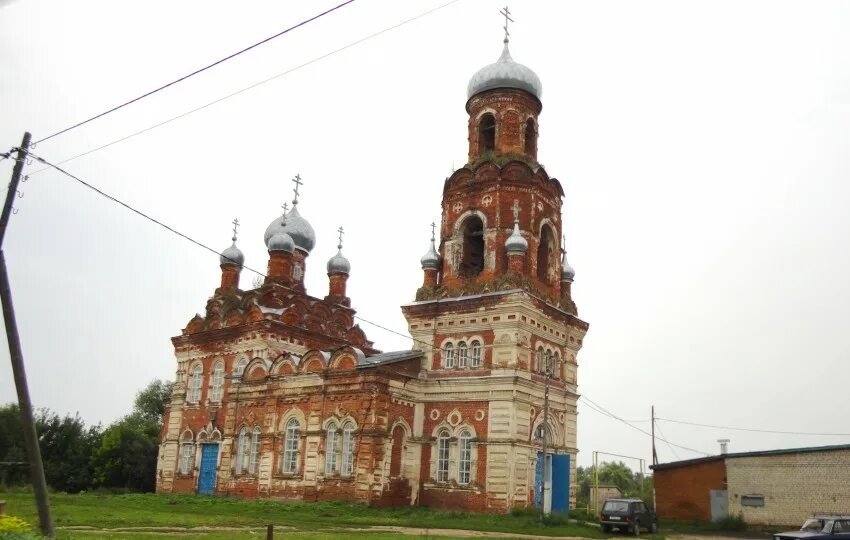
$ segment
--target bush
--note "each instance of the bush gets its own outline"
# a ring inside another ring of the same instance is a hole
[[[7,515],[0,515],[0,534],[11,533],[17,533],[28,532],[32,530],[32,528],[27,522],[22,519]]]
[[[569,511],[569,517],[578,521],[589,522],[598,522],[598,517],[585,508],[575,508]]]

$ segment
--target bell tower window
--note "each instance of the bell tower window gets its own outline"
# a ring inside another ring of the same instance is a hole
[[[483,224],[482,220],[476,216],[471,216],[465,220],[462,227],[463,243],[463,249],[459,272],[460,276],[465,277],[472,277],[476,276],[483,270],[484,264],[484,247]]]
[[[545,225],[541,231],[540,242],[537,255],[537,276],[539,280],[545,283],[549,283],[549,269],[550,265],[553,261],[554,245],[554,236],[549,226]]]
[[[531,155],[535,155],[536,139],[535,125],[533,120],[529,118],[526,123],[525,127],[524,138],[524,149],[526,154]]]
[[[493,151],[495,148],[496,125],[495,118],[492,114],[488,113],[482,116],[479,122],[479,153],[483,153],[489,151]]]

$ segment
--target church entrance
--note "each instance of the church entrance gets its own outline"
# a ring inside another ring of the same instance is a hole
[[[565,513],[569,511],[570,473],[570,454],[546,454],[546,471],[544,475],[542,453],[538,451],[535,469],[535,488],[534,499],[535,505],[540,509],[542,503],[544,513],[559,512]]]
[[[200,467],[198,485],[198,494],[211,494],[215,491],[217,468],[217,461],[219,449],[219,444],[203,444],[202,446]]]

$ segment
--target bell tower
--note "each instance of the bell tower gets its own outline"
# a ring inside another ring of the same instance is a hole
[[[478,460],[488,462],[487,476],[482,485],[483,506],[492,511],[535,503],[535,469],[546,452],[564,483],[575,486],[577,371],[576,357],[589,325],[579,318],[572,297],[574,272],[567,262],[560,241],[564,232],[562,217],[564,189],[537,161],[542,84],[533,70],[513,60],[509,50],[506,9],[505,39],[499,60],[476,71],[467,86],[469,161],[445,180],[442,192],[441,221],[421,262],[424,275],[414,303],[402,306],[416,348],[423,352],[421,377],[440,380],[440,385],[425,385],[424,440],[441,430],[444,421],[466,420],[463,411],[477,410]],[[420,492],[423,505],[453,496],[437,477],[424,482]],[[570,499],[574,501],[575,489],[570,489]]]

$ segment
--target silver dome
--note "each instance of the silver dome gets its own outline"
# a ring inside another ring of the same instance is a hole
[[[341,252],[341,247],[338,245],[338,253],[328,260],[327,269],[328,274],[335,273],[342,273],[349,274],[351,266],[347,258],[345,258]]]
[[[299,213],[296,205],[284,216],[277,217],[270,223],[265,232],[264,239],[267,245],[272,236],[278,232],[284,232],[288,234],[294,242],[296,248],[307,253],[311,252],[315,245],[316,241],[315,233],[312,227]]]
[[[422,269],[433,269],[438,270],[440,263],[440,257],[439,253],[435,250],[435,241],[432,237],[429,250],[422,257],[420,260]]]
[[[511,88],[520,89],[528,92],[540,100],[542,93],[542,84],[536,73],[526,66],[513,61],[510,54],[507,41],[505,41],[503,52],[498,61],[482,68],[471,77],[468,86],[468,98],[485,91],[500,88]]]
[[[528,242],[520,233],[518,222],[515,222],[512,234],[506,239],[505,246],[509,255],[514,254],[525,254],[528,249]]]
[[[244,254],[238,248],[235,243],[236,239],[234,235],[232,245],[223,251],[220,255],[220,264],[225,266],[225,264],[242,266],[244,262]]]
[[[563,251],[562,255],[561,266],[562,266],[561,273],[561,281],[573,281],[575,275],[575,271],[569,264],[566,258],[566,251]]]
[[[274,234],[267,242],[267,247],[269,251],[284,251],[292,253],[295,247],[294,241],[290,235],[285,232],[279,231]]]

